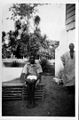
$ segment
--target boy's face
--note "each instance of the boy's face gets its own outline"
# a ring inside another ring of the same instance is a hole
[[[35,59],[32,55],[30,58],[30,63],[33,64],[35,63]]]

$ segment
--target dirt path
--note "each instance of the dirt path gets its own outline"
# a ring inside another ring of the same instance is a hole
[[[23,101],[7,101],[3,102],[3,115],[6,116],[74,116],[75,114],[75,103],[74,96],[73,94],[69,94],[67,90],[61,86],[59,86],[53,81],[53,77],[51,76],[43,76],[42,79],[42,83],[44,86],[44,94],[45,92],[44,96],[43,101],[39,102],[34,108],[29,108],[25,107],[27,106],[27,101],[21,100]]]

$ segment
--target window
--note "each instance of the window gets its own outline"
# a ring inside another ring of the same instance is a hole
[[[66,30],[68,31],[74,29],[75,29],[75,4],[66,4]]]

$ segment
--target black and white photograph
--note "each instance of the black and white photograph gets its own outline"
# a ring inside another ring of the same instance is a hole
[[[67,117],[71,118],[76,116],[76,75],[75,71],[76,61],[76,28],[76,3],[40,3],[42,2],[36,3],[18,3],[18,0],[17,3],[8,3],[3,5],[2,10],[2,28],[1,32],[2,36],[1,38],[2,60],[2,99],[2,117],[27,117],[54,117]]]

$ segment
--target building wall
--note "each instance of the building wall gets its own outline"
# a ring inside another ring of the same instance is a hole
[[[57,47],[55,54],[56,54],[55,65],[55,76],[58,76],[59,71],[64,68],[63,67],[60,57],[61,58],[62,55],[69,50],[69,45],[70,43],[74,43],[75,45],[75,5],[73,4],[67,4],[66,3],[65,8],[63,19],[66,20],[64,22],[64,26],[61,39],[60,42],[59,40],[60,44],[58,48]]]

